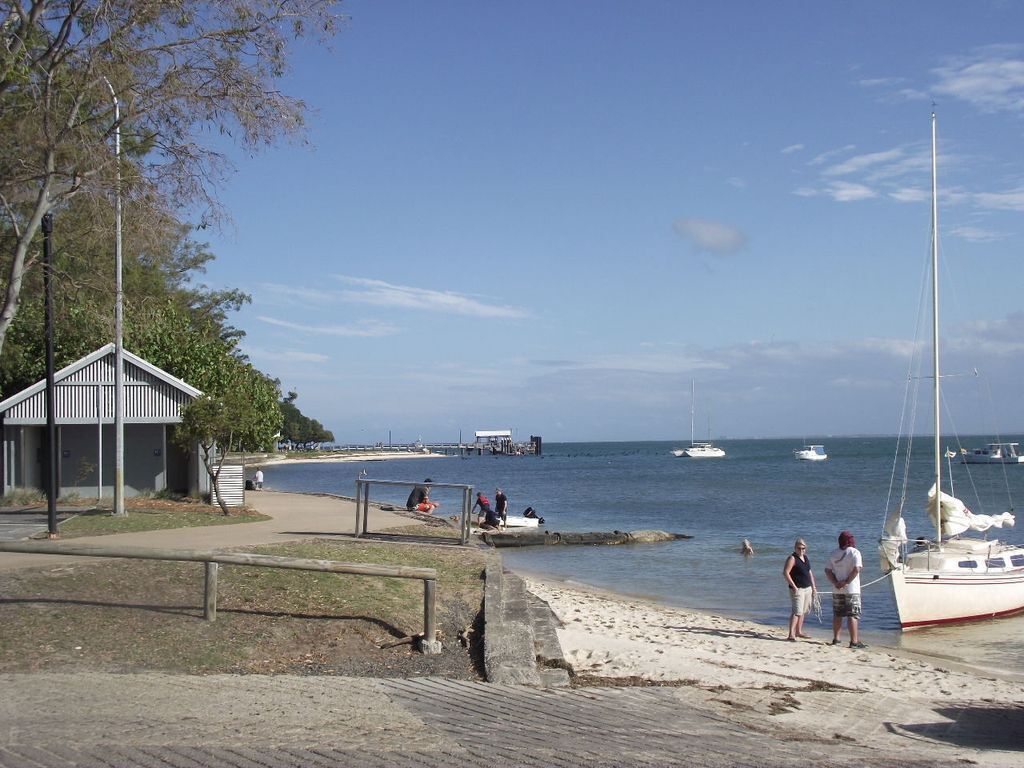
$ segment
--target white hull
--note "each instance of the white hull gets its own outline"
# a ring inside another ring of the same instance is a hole
[[[1013,464],[1024,463],[1024,456],[1018,454],[1018,443],[991,443],[984,448],[971,451],[964,451],[961,455],[961,462],[967,464]]]
[[[969,464],[1015,464],[1024,463],[1024,456],[1005,457],[995,457],[977,454],[966,454],[961,457],[962,463]]]
[[[539,526],[539,520],[536,518],[528,518],[521,516],[514,516],[510,515],[506,517],[505,524],[505,528],[535,528]]]
[[[676,457],[686,457],[686,449],[673,449],[671,452],[672,455]]]
[[[725,451],[722,449],[709,444],[696,444],[682,451],[684,456],[690,458],[721,458],[725,456]]]
[[[903,629],[950,623],[989,619],[1024,611],[1024,548],[977,541],[962,540],[949,542],[939,551],[914,552],[890,576],[900,623]],[[976,567],[966,568],[959,566],[964,562],[974,562]],[[1001,560],[1005,567],[989,567]],[[1021,564],[1013,567],[1013,561]]]
[[[822,446],[807,446],[801,449],[794,450],[794,455],[798,460],[811,461],[825,461],[828,457]]]

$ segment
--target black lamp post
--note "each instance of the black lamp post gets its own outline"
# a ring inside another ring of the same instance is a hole
[[[48,538],[59,538],[56,509],[58,490],[58,483],[56,443],[53,324],[52,291],[51,287],[52,263],[51,237],[53,230],[53,215],[47,212],[42,220],[44,269],[45,345],[46,384],[45,397],[47,428],[47,448],[46,452],[47,464]]]

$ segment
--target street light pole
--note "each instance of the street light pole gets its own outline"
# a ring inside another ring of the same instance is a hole
[[[120,118],[118,98],[109,80],[103,77],[110,92],[114,105],[115,135],[116,182],[115,195],[115,262],[116,280],[115,289],[115,390],[114,394],[115,414],[115,451],[114,500],[113,516],[122,516],[126,515],[124,503],[124,372],[123,349],[123,298],[122,269],[122,226]]]
[[[55,377],[53,325],[52,276],[52,250],[51,243],[53,228],[53,215],[47,212],[42,218],[44,277],[45,352],[46,381],[45,392],[47,447],[46,455],[47,479],[48,537],[52,539],[60,538],[57,523],[56,505],[59,492],[58,483],[55,404]]]

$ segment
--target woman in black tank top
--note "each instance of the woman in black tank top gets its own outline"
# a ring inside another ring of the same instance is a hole
[[[794,551],[787,559],[783,571],[784,577],[788,585],[791,599],[792,611],[789,626],[789,633],[788,640],[795,641],[799,638],[805,638],[810,637],[803,632],[804,619],[812,604],[816,588],[813,572],[809,559],[806,554],[806,544],[802,538],[798,538],[794,545]]]

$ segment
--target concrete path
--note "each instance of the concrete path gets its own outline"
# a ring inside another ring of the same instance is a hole
[[[491,768],[516,765],[573,768],[617,766],[893,766],[954,765],[955,750],[937,751],[930,740],[859,732],[855,718],[839,742],[832,732],[796,733],[762,716],[758,721],[743,714],[755,701],[742,701],[742,691],[725,695],[687,688],[634,688],[544,689],[432,678],[380,679],[279,676],[211,676],[34,674],[0,676],[0,723],[0,768],[52,768],[130,766],[197,768],[203,766],[258,768],[369,766],[458,766],[462,768]]]
[[[354,501],[336,497],[262,491],[247,493],[246,500],[249,507],[272,517],[268,521],[116,534],[99,537],[74,538],[75,544],[101,543],[108,546],[122,545],[155,548],[198,549],[224,549],[274,543],[325,536],[354,537],[356,508]],[[58,556],[0,553],[0,571],[22,568],[53,566],[81,558],[62,558]],[[416,524],[417,520],[408,513],[392,513],[370,506],[368,518],[368,530],[374,532]],[[457,533],[453,530],[453,542]]]

